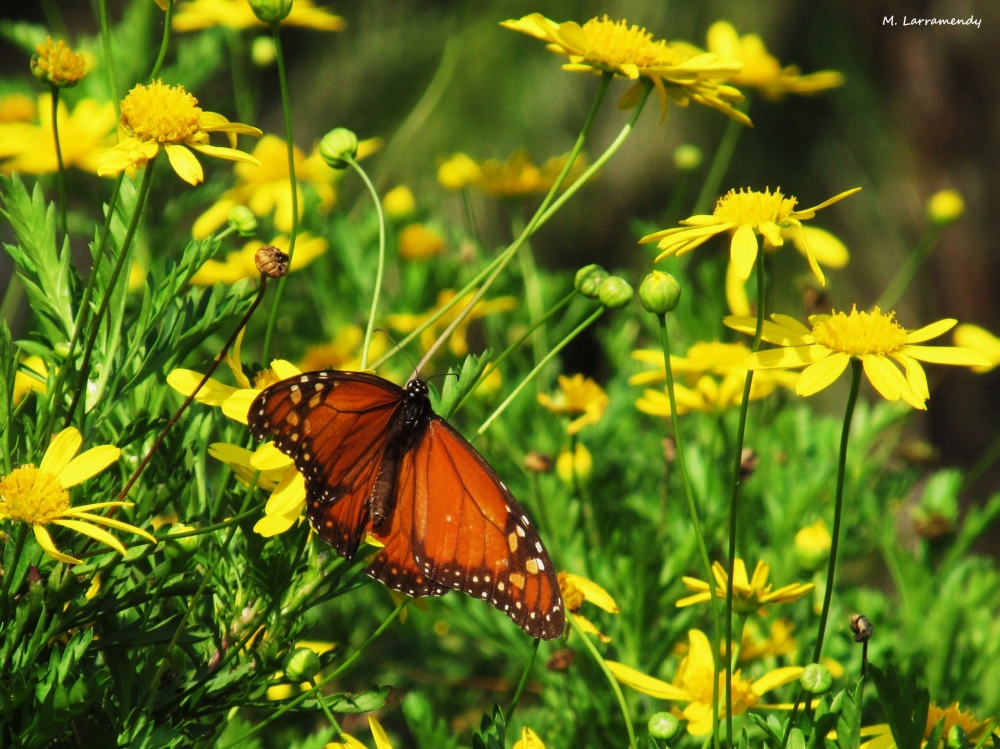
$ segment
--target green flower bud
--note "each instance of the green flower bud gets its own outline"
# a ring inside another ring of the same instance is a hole
[[[321,670],[321,664],[318,656],[312,649],[304,647],[293,649],[284,660],[283,670],[287,679],[296,683],[310,680]]]
[[[698,146],[691,144],[681,144],[674,149],[673,156],[674,165],[676,169],[683,172],[695,170],[700,166],[703,160],[703,154],[701,150]]]
[[[640,286],[639,294],[642,305],[647,311],[659,315],[663,315],[676,309],[681,295],[681,287],[673,276],[658,271],[654,271],[645,277]]]
[[[175,560],[184,560],[188,559],[197,551],[200,541],[200,536],[187,536],[182,538],[166,540],[164,551],[168,558]],[[195,530],[193,527],[177,523],[170,528],[167,535],[170,536],[189,532]]]
[[[957,221],[964,213],[965,208],[963,199],[960,193],[952,189],[946,189],[936,193],[928,200],[926,208],[928,218],[931,222],[940,227],[946,227]]]
[[[812,694],[821,694],[826,692],[832,684],[832,676],[827,668],[821,664],[814,663],[805,667],[800,677],[800,683],[803,689]]]
[[[648,730],[651,737],[656,739],[669,740],[675,737],[680,732],[680,722],[677,717],[668,712],[658,712],[651,717],[648,723]]]
[[[257,67],[264,68],[268,67],[273,64],[276,58],[276,51],[273,40],[270,36],[259,36],[253,42],[251,48],[251,60]]]
[[[328,165],[335,169],[346,169],[348,165],[348,158],[353,160],[358,150],[358,140],[356,135],[351,131],[345,128],[336,128],[327,133],[321,140],[319,148],[320,155]]]
[[[60,342],[54,345],[54,353],[61,359],[66,359],[70,352],[70,346],[69,342]]]
[[[228,216],[229,225],[242,237],[248,237],[252,236],[256,233],[258,225],[257,218],[248,206],[237,205],[230,210]]]
[[[949,729],[946,740],[947,749],[967,749],[970,745],[968,736],[964,729],[959,725],[955,724]]]
[[[269,24],[281,21],[288,16],[292,8],[292,0],[248,0],[255,16],[263,22]]]
[[[620,309],[628,305],[632,300],[634,296],[634,291],[630,284],[621,277],[614,276],[610,276],[601,283],[599,290],[599,299],[604,306],[609,309],[614,310]]]
[[[605,269],[599,265],[595,264],[591,264],[579,269],[575,278],[575,288],[577,292],[586,297],[592,299],[597,299],[599,296],[599,288],[601,284],[609,275]]]

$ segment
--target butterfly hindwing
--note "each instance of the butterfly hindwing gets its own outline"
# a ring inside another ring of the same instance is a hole
[[[413,493],[413,554],[417,569],[437,582],[493,604],[532,636],[550,639],[564,634],[564,611],[555,572],[534,526],[505,485],[475,449],[447,423],[435,415],[412,453],[414,466],[412,483],[398,482],[398,494],[402,503],[404,494]]]

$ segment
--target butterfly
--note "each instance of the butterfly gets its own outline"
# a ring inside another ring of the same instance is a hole
[[[352,560],[367,533],[384,545],[365,571],[391,588],[412,596],[441,596],[453,588],[493,604],[530,635],[548,640],[564,634],[564,609],[556,576],[539,534],[502,480],[468,441],[432,410],[426,384],[414,378],[403,388],[373,374],[330,370],[306,373],[271,385],[254,399],[247,419],[254,437],[262,440],[272,434],[275,446],[291,458],[306,481],[307,515],[317,534],[347,560]]]

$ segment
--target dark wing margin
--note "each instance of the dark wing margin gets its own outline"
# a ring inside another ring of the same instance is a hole
[[[549,640],[564,634],[565,614],[555,571],[535,527],[505,485],[477,450],[444,420],[434,416],[417,446],[409,452],[413,459],[413,496],[412,542],[415,565],[425,575],[445,586],[487,601],[506,614],[529,635]]]
[[[271,433],[276,447],[294,460],[296,467],[304,476],[307,490],[308,517],[322,539],[336,548],[341,556],[352,560],[364,533],[368,518],[367,501],[395,419],[402,404],[403,390],[384,379],[365,373],[322,371],[305,373],[282,381],[265,389],[252,403],[248,417],[249,426],[254,437],[262,441]]]

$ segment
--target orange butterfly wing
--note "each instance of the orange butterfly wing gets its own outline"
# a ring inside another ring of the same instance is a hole
[[[408,453],[403,463],[412,463],[412,476],[400,474],[397,491],[397,513],[412,503],[412,554],[418,570],[435,581],[491,603],[532,636],[551,640],[564,632],[564,610],[555,571],[534,526],[505,485],[475,449],[446,422],[436,416],[432,417],[418,445]]]
[[[385,380],[363,373],[325,371],[309,373],[285,380],[266,389],[251,405],[248,421],[254,438],[263,439],[271,432],[276,447],[294,460],[296,467],[304,476],[308,493],[308,517],[322,539],[336,548],[339,554],[350,560],[354,557],[368,522],[368,501],[393,423],[402,404],[402,390]]]

